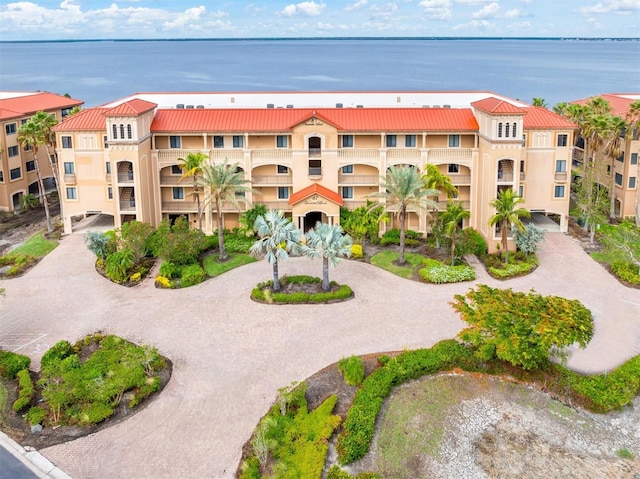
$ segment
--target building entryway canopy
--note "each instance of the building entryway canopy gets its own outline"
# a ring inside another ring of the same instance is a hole
[[[307,231],[315,226],[318,221],[330,224],[338,224],[340,216],[340,208],[343,203],[341,196],[337,193],[317,183],[312,184],[298,191],[291,195],[289,202],[292,208],[292,219],[298,228]]]

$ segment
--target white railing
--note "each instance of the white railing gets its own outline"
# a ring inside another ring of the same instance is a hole
[[[160,184],[163,186],[169,185],[171,186],[180,184],[184,184],[188,185],[189,183],[186,181],[180,182],[181,176],[173,175],[175,176],[160,176]]]
[[[271,209],[279,211],[279,210],[286,211],[291,211],[292,207],[289,205],[288,200],[272,201],[265,201],[267,202],[259,201],[255,201],[254,204],[261,204],[265,205],[267,209]]]
[[[292,160],[293,150],[285,148],[276,148],[274,149],[257,149],[251,150],[251,156],[252,160]]]
[[[133,177],[133,172],[126,172],[122,173],[118,173],[117,178],[118,176],[118,182],[121,183],[132,183],[134,178]]]
[[[420,160],[420,150],[416,148],[388,148],[387,151],[387,159],[396,160]]]
[[[179,158],[186,159],[187,155],[191,153],[203,153],[209,156],[209,150],[198,150],[168,149],[158,150],[158,160],[173,160],[177,161]]]
[[[343,206],[348,209],[354,209],[362,206],[366,206],[368,202],[364,201],[359,201],[347,199],[343,199]]]
[[[369,149],[343,148],[337,150],[337,155],[338,159],[351,159],[355,160],[360,159],[367,159],[380,160],[380,149]]]
[[[469,148],[432,148],[427,150],[429,160],[470,160],[472,157],[473,149]]]
[[[197,202],[174,201],[172,202],[162,202],[162,211],[181,212],[197,212]]]
[[[232,162],[238,162],[244,160],[244,151],[238,148],[236,149],[214,149],[211,151],[210,158],[217,162],[221,162],[226,159]]]
[[[261,185],[292,185],[292,175],[288,174],[284,175],[254,175],[252,178],[252,183],[254,186]]]
[[[361,185],[378,185],[381,181],[379,176],[375,175],[339,175],[338,180],[338,184]]]
[[[466,175],[448,174],[451,179],[451,180],[454,185],[466,185],[471,183],[471,177],[470,175]]]

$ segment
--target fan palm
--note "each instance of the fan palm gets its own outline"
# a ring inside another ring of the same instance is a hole
[[[408,208],[414,208],[418,210],[426,211],[430,208],[434,210],[438,210],[438,203],[428,198],[438,195],[438,191],[434,189],[425,188],[424,183],[417,169],[409,166],[392,166],[387,171],[387,175],[381,178],[380,186],[384,191],[368,195],[371,197],[376,197],[385,199],[387,210],[394,211],[397,213],[400,225],[400,248],[398,262],[399,265],[405,265],[405,258],[404,254],[405,246],[406,225],[405,222]]]
[[[200,199],[199,178],[202,173],[202,166],[204,162],[208,157],[204,152],[197,152],[195,153],[188,153],[186,159],[180,158],[178,160],[183,173],[179,181],[191,178],[193,187],[193,195],[196,199],[197,206],[199,230],[202,231],[202,213]]]
[[[449,236],[451,240],[451,264],[453,267],[455,260],[455,256],[456,238],[459,231],[462,220],[470,217],[470,212],[464,209],[462,203],[450,200],[445,211],[442,214],[442,219],[445,229],[445,231]]]
[[[323,262],[323,272],[322,287],[323,291],[329,291],[330,287],[329,276],[329,264],[336,267],[342,257],[351,257],[352,238],[348,235],[344,234],[342,227],[338,224],[330,225],[318,222],[315,227],[306,233],[306,244],[301,246],[303,253],[311,258],[322,258]]]
[[[249,253],[254,256],[265,254],[266,260],[273,266],[273,290],[277,292],[280,288],[278,266],[279,262],[288,259],[290,253],[296,253],[300,250],[299,243],[302,236],[301,230],[297,229],[290,219],[285,217],[283,211],[269,210],[263,215],[258,216],[254,224],[254,228],[259,238],[251,247]]]
[[[489,218],[489,226],[493,227],[498,224],[501,226],[501,244],[505,254],[505,264],[508,264],[508,244],[507,242],[509,230],[514,227],[521,231],[525,228],[520,219],[522,217],[530,217],[530,212],[524,208],[518,208],[517,206],[525,201],[518,196],[510,188],[500,192],[497,198],[491,201],[490,205],[495,208],[496,213]]]

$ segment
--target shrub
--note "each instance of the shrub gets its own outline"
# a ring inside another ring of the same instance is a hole
[[[338,363],[338,368],[342,374],[347,384],[354,386],[360,385],[363,381],[365,372],[364,365],[364,360],[358,356],[349,356],[351,357],[341,359]]]
[[[202,282],[206,279],[206,275],[202,267],[199,264],[195,263],[194,264],[190,264],[182,268],[181,279],[180,283],[181,287],[187,287],[192,286],[198,284]]]
[[[119,231],[120,241],[120,250],[129,250],[133,256],[133,264],[139,261],[150,253],[149,240],[153,232],[153,228],[150,224],[137,221],[136,220],[123,223]]]
[[[255,241],[253,238],[242,235],[225,235],[224,238],[225,250],[229,253],[248,253],[251,247]],[[216,239],[217,241],[217,234]]]
[[[522,231],[515,228],[513,235],[514,240],[518,249],[528,254],[533,254],[537,251],[539,243],[544,239],[544,231],[540,229],[531,223],[528,223]]]
[[[135,272],[129,277],[129,281],[132,282],[138,282],[141,280],[142,276],[141,272]]]
[[[48,412],[44,408],[37,406],[33,406],[35,407],[31,407],[25,416],[25,420],[27,421],[29,425],[33,425],[42,424]]]
[[[181,269],[182,268],[171,262],[166,261],[161,264],[159,271],[161,277],[162,276],[169,279],[173,279],[181,276]]]
[[[26,408],[30,403],[35,393],[35,389],[28,369],[23,369],[17,373],[18,383],[18,396],[13,405],[13,409],[15,412],[19,412]]]
[[[84,426],[92,424],[96,424],[111,416],[113,413],[113,408],[111,405],[98,402],[94,402],[87,405],[81,409],[78,415],[78,423],[80,426]]]
[[[456,245],[456,251],[459,256],[463,256],[466,254],[473,254],[479,257],[484,257],[487,253],[487,244],[481,234],[471,227],[467,227],[462,230],[461,236]]]
[[[85,236],[85,242],[89,250],[99,258],[104,259],[110,251],[109,250],[110,242],[112,239],[108,234],[95,231],[89,231]]]
[[[105,272],[111,280],[117,283],[125,282],[128,278],[128,270],[132,268],[135,263],[135,255],[133,251],[128,249],[123,249],[110,254],[106,257]]]
[[[43,368],[54,362],[58,362],[72,354],[72,347],[70,343],[65,340],[61,340],[52,347],[47,350],[44,354],[41,360],[41,364]]]
[[[362,245],[358,244],[352,244],[351,249],[352,258],[359,259],[364,257],[363,249]]]
[[[526,263],[510,263],[506,265],[501,265],[501,267],[489,267],[488,269],[490,274],[494,277],[499,279],[503,279],[511,277],[520,276],[528,273],[537,265],[524,262]]]
[[[0,375],[12,381],[20,371],[29,367],[31,361],[29,357],[11,352],[0,350]]]
[[[292,304],[315,303],[324,303],[332,301],[348,299],[353,296],[353,292],[349,286],[345,285],[340,285],[336,291],[312,293],[298,292],[291,293],[277,292],[272,292],[273,283],[273,279],[259,284],[251,291],[251,298],[257,301],[266,302],[270,304],[274,303]],[[282,284],[290,283],[295,284],[313,284],[322,282],[321,278],[306,276],[284,276],[281,280]],[[337,283],[333,281],[330,283],[335,286]]]
[[[631,284],[636,285],[640,284],[640,268],[632,263],[621,259],[615,259],[611,264],[611,269],[615,276],[624,281]]]
[[[380,240],[380,243],[383,247],[391,244],[396,245],[400,245],[400,229],[395,228],[388,231],[384,234]],[[420,244],[419,240],[421,236],[419,233],[412,230],[406,230],[405,235],[405,246],[416,246]]]
[[[166,262],[173,263],[177,265],[195,264],[204,244],[204,236],[202,232],[195,228],[191,228],[186,217],[180,216],[171,227],[165,219],[158,229],[154,240],[159,244],[156,246],[158,256]]]
[[[444,264],[434,259],[425,259],[424,261],[425,267],[419,270],[419,274],[422,279],[430,283],[440,284],[467,281],[476,279],[475,270],[469,266],[465,265],[452,266]]]
[[[164,276],[160,275],[157,275],[155,279],[155,283],[156,287],[158,287],[166,289],[171,289],[173,288],[173,284],[170,279]]]

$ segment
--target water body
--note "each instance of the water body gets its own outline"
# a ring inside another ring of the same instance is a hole
[[[155,91],[303,91],[460,90],[487,90],[526,101],[543,96],[549,105],[608,92],[640,92],[640,40],[477,39],[233,39],[229,40],[27,42],[0,42],[0,90],[44,90],[71,96],[84,101],[86,107],[99,105],[136,92]]]

